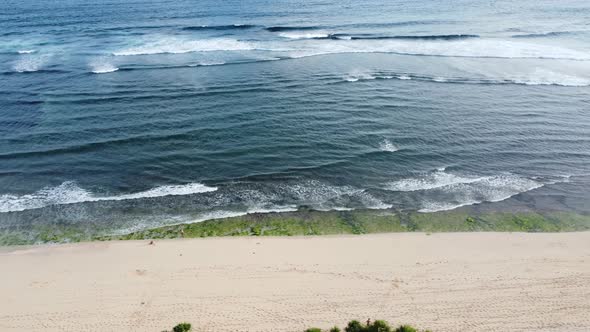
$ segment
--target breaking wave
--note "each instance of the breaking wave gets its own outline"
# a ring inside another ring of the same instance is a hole
[[[390,152],[395,152],[399,150],[399,148],[390,141],[386,139],[380,143],[379,148],[381,151]]]
[[[254,206],[242,211],[221,210],[203,213],[196,218],[187,222],[188,223],[200,222],[208,220],[221,219],[235,217],[243,216],[248,214],[261,213],[269,213],[292,212],[299,210],[295,205],[291,205],[289,206],[276,206],[264,208],[265,207],[259,208]]]
[[[330,35],[326,33],[316,32],[282,32],[284,33],[279,33],[279,36],[286,38],[293,39],[325,39],[330,37]]]
[[[65,182],[60,185],[55,187],[48,187],[40,190],[32,194],[22,195],[14,195],[8,194],[0,195],[0,212],[21,211],[55,205],[102,201],[115,201],[168,196],[187,195],[214,191],[218,189],[214,187],[209,187],[199,183],[191,183],[183,185],[167,185],[140,192],[113,196],[97,196],[86,190],[80,187],[75,182]]]
[[[508,80],[510,82],[518,84],[531,85],[554,85],[579,87],[584,86],[590,86],[590,77],[583,77],[570,75],[539,68],[536,68],[534,72],[525,77],[515,77]]]
[[[403,179],[389,183],[386,187],[388,190],[405,192],[435,189],[458,184],[468,184],[484,180],[487,178],[481,177],[464,177],[448,173],[445,172],[445,169],[441,169],[434,172],[419,177]]]
[[[472,78],[431,76],[402,73],[364,73],[350,74],[343,79],[347,82],[355,82],[365,80],[371,80],[380,79],[385,80],[389,79],[425,81],[440,83],[480,84],[512,84],[536,86],[537,85],[551,85],[569,87],[581,87],[590,86],[590,77],[575,76],[568,74],[537,68],[532,73],[517,75],[511,74],[507,74],[508,77],[502,78]]]
[[[307,181],[299,184],[282,185],[277,188],[287,196],[294,197],[299,203],[299,205],[304,205],[309,206],[317,210],[330,210],[349,209],[353,204],[357,207],[371,209],[385,209],[393,207],[383,202],[366,191],[366,190],[350,186],[336,186],[323,183],[319,181]]]
[[[328,41],[314,39],[300,41],[302,47],[292,50],[300,53],[298,57],[340,53],[387,53],[422,56],[461,57],[494,58],[510,58],[517,59],[521,58],[542,59],[585,60],[590,60],[590,56],[587,52],[551,45],[547,45],[510,40],[474,38],[445,40],[395,39],[389,39],[380,40],[369,39],[345,40],[332,40]]]
[[[360,80],[373,80],[382,77],[374,75],[370,73],[362,72],[353,72],[344,77],[344,81],[351,82],[356,82]]]
[[[532,179],[508,173],[494,176],[480,176],[460,175],[447,172],[442,168],[433,172],[414,177],[391,182],[385,185],[386,190],[401,192],[421,192],[421,205],[420,212],[431,212],[454,209],[458,207],[486,202],[496,202],[504,200],[518,194],[542,187],[546,184],[540,179]]]
[[[227,63],[223,61],[204,61],[198,63],[189,65],[189,67],[193,67],[208,66],[214,66],[223,65]]]
[[[444,35],[395,35],[391,36],[387,35],[363,34],[333,33],[328,33],[320,30],[316,31],[309,31],[310,29],[293,29],[289,30],[280,31],[279,36],[292,39],[320,39],[343,40],[396,40],[394,39],[403,40],[407,40],[442,41],[459,40],[473,38],[479,38],[479,35],[460,34]]]
[[[90,65],[92,73],[99,74],[115,72],[116,71],[120,69],[111,63],[105,60],[99,60],[101,61],[96,61],[91,63]]]
[[[40,70],[43,65],[45,61],[42,57],[27,56],[21,58],[17,60],[13,67],[14,71],[19,73],[30,72],[35,72]]]
[[[188,40],[182,39],[175,37],[167,37],[147,42],[140,46],[111,53],[116,56],[150,55],[157,54],[176,54],[196,52],[227,51],[254,50],[253,46],[246,42],[239,41],[234,39],[216,38],[218,39]]]
[[[243,214],[252,213],[277,212],[277,208],[295,210],[302,205],[318,210],[337,210],[357,208],[376,209],[386,209],[392,207],[363,189],[346,185],[342,186],[332,185],[318,180],[306,180],[294,182],[263,184],[229,184],[220,188],[207,186],[199,183],[191,183],[183,185],[169,185],[157,187],[149,190],[134,193],[111,195],[99,195],[82,188],[73,182],[65,182],[55,187],[47,187],[31,194],[21,195],[5,194],[0,196],[0,212],[20,211],[58,205],[104,201],[119,201],[170,196],[180,196],[211,192],[211,195],[204,195],[197,198],[190,197],[190,204],[194,209],[206,215],[215,211],[231,211]],[[152,202],[135,203],[136,204],[159,204]]]

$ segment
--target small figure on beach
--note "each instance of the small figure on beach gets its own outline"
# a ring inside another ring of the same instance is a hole
[[[152,239],[149,243],[149,245],[155,245],[155,243]]]

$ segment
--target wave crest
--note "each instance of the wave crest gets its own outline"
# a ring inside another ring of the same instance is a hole
[[[390,141],[386,139],[379,144],[379,148],[381,151],[390,152],[395,152],[399,150],[399,148]]]
[[[159,54],[178,54],[195,52],[228,51],[253,50],[255,48],[248,43],[232,39],[219,38],[215,39],[191,40],[186,40],[173,37],[164,37],[156,40],[147,42],[143,45],[127,49],[121,51],[113,52],[113,55],[118,56],[148,55]]]
[[[389,183],[386,187],[388,190],[405,192],[425,190],[435,189],[458,184],[467,184],[485,180],[485,177],[465,177],[452,174],[445,172],[445,169],[441,169],[423,176],[413,178],[403,179]]]
[[[14,195],[8,194],[0,195],[0,212],[22,211],[32,209],[40,208],[53,205],[72,204],[77,203],[103,201],[116,201],[169,196],[185,195],[216,191],[217,187],[209,187],[199,183],[191,183],[183,185],[167,185],[140,192],[113,196],[97,196],[86,190],[80,187],[74,182],[69,181],[55,187],[47,187],[32,194],[22,195]]]
[[[420,212],[431,212],[454,209],[458,207],[486,202],[495,202],[502,201],[518,194],[539,188],[545,185],[539,178],[535,180],[509,173],[495,176],[474,176],[460,175],[449,173],[443,168],[430,173],[415,177],[400,180],[389,183],[385,186],[385,190],[404,192],[422,192]]]
[[[430,76],[401,73],[382,74],[374,73],[354,73],[344,77],[344,81],[349,82],[355,82],[365,80],[373,80],[377,79],[382,80],[392,79],[403,80],[412,80],[442,83],[477,84],[512,84],[536,86],[541,85],[549,85],[569,87],[583,87],[590,86],[590,77],[575,76],[568,73],[561,73],[545,69],[537,68],[532,72],[518,75],[512,74],[506,74],[506,77],[482,77],[478,78]]]
[[[39,57],[33,56],[28,55],[17,60],[13,67],[14,71],[19,72],[17,73],[34,72],[39,71],[43,65],[44,65],[45,61],[43,57]]]
[[[96,61],[91,63],[90,65],[92,73],[99,74],[115,72],[116,71],[120,69],[111,63],[105,60],[99,60],[101,61]]]
[[[279,36],[286,38],[293,39],[324,39],[329,38],[330,35],[328,33],[316,32],[307,32],[309,33],[301,32],[282,32],[284,33],[279,33]]]
[[[359,39],[353,40],[351,36],[349,40],[338,39],[329,41],[316,39],[299,41],[301,48],[292,50],[298,53],[297,57],[344,53],[386,53],[421,56],[456,57],[479,58],[538,59],[556,59],[585,61],[590,60],[590,55],[586,52],[569,48],[510,40],[472,38],[464,39],[439,40],[403,39],[385,39],[381,40],[367,39]]]

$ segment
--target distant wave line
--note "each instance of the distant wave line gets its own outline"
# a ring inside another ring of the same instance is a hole
[[[560,82],[558,79],[552,80],[535,79],[534,77],[508,78],[504,79],[466,78],[416,75],[405,73],[371,74],[366,74],[345,77],[342,82],[355,82],[359,81],[380,79],[384,80],[391,79],[425,81],[439,83],[470,84],[487,84],[491,85],[498,84],[535,85],[549,85],[569,87],[581,87],[590,86],[590,78],[587,79],[567,76],[563,77]]]
[[[513,35],[510,37],[515,38],[534,38],[553,37],[557,37],[567,35],[572,35],[577,33],[579,32],[569,31],[557,31],[553,32],[539,33],[521,34]]]
[[[480,35],[466,34],[460,34],[438,35],[395,35],[391,36],[373,35],[360,35],[340,33],[333,34],[329,34],[326,38],[316,38],[319,39],[325,39],[348,40],[386,40],[390,39],[411,40],[456,40],[474,38],[480,38]]]
[[[395,22],[373,23],[355,23],[349,24],[331,25],[322,25],[300,26],[281,26],[283,25],[265,27],[265,30],[272,32],[299,31],[306,30],[312,30],[329,29],[338,28],[373,27],[382,27],[405,26],[419,25],[430,24],[445,24],[455,23],[451,21],[422,20],[424,21],[407,21]]]
[[[265,62],[281,60],[286,59],[293,59],[288,57],[281,58],[277,57],[265,59],[241,60],[226,62],[222,61],[216,62],[195,63],[176,65],[156,65],[152,66],[132,67],[119,67],[118,70],[121,71],[152,70],[168,69],[187,68],[209,67],[231,65],[248,64],[261,62]]]
[[[246,24],[233,24],[229,25],[214,25],[188,26],[181,28],[184,30],[192,31],[211,30],[243,30],[256,28],[261,26],[256,25]]]

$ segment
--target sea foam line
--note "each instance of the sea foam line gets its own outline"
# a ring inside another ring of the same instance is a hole
[[[80,187],[74,182],[69,181],[55,187],[46,187],[32,194],[21,195],[5,194],[0,196],[0,212],[6,212],[21,211],[55,205],[102,201],[117,201],[168,196],[186,195],[216,191],[217,187],[211,187],[198,183],[192,183],[181,185],[166,185],[157,187],[141,192],[111,196],[97,196],[86,190]]]
[[[445,167],[429,173],[388,183],[383,188],[387,190],[402,192],[420,192],[421,207],[418,212],[434,212],[454,209],[463,206],[477,204],[484,202],[497,202],[505,200],[515,195],[543,187],[544,185],[567,181],[569,177],[563,177],[549,181],[545,181],[540,178],[528,178],[509,173],[492,176],[480,176],[458,175],[447,172]]]
[[[536,86],[548,85],[570,87],[583,87],[590,86],[590,77],[576,76],[538,68],[533,72],[516,76],[511,74],[512,77],[498,78],[468,78],[452,77],[432,76],[405,74],[387,74],[389,75],[367,73],[359,74],[350,74],[343,79],[347,82],[354,82],[379,79],[380,80],[394,79],[399,80],[409,80],[424,81],[438,83],[478,84],[510,84]]]
[[[140,46],[135,47],[111,53],[116,56],[150,55],[157,54],[177,54],[197,52],[226,51],[234,51],[253,50],[254,48],[251,44],[233,39],[219,38],[213,39],[191,40],[174,37],[161,37],[147,42]]]
[[[291,50],[299,54],[298,57],[302,57],[328,54],[351,53],[388,53],[405,55],[447,57],[501,58],[518,59],[526,58],[533,59],[555,59],[585,61],[590,60],[590,55],[584,51],[562,47],[511,40],[474,38],[445,40],[437,39],[359,39],[353,40],[329,39],[302,39],[293,42],[302,45],[297,49]]]

